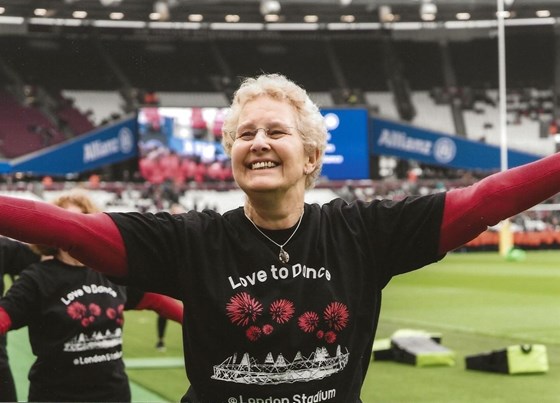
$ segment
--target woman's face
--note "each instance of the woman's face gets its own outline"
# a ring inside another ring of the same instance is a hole
[[[82,209],[78,206],[74,204],[68,204],[63,207],[63,208],[70,211],[77,213],[83,213]]]
[[[305,170],[311,171],[315,164],[315,159],[306,155],[301,137],[296,127],[296,112],[290,104],[273,99],[267,96],[261,96],[245,104],[241,111],[236,132],[231,154],[233,174],[238,185],[249,195],[253,192],[282,191],[287,192],[291,190],[305,191]]]

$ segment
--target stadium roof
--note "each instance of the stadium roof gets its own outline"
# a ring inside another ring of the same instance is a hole
[[[77,24],[87,25],[100,20],[148,22],[152,21],[199,24],[200,28],[204,28],[213,23],[243,23],[276,24],[280,23],[311,24],[346,23],[349,29],[352,23],[424,22],[489,20],[496,19],[497,0],[3,0],[0,9],[0,24],[16,17],[21,26],[32,20],[42,19],[46,21],[57,20],[59,25],[63,24],[62,20],[73,21]],[[549,17],[553,19],[560,17],[560,0],[503,0],[505,9],[510,12],[508,19],[534,19],[540,17]]]

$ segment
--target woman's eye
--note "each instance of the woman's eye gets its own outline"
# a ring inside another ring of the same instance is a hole
[[[287,134],[287,131],[284,129],[271,129],[269,132],[269,136],[272,137],[279,137],[283,136]]]
[[[254,137],[256,131],[246,130],[239,133],[238,134],[238,138],[247,138]]]
[[[241,130],[236,133],[236,138],[239,139],[250,140],[256,137],[258,132],[262,129],[268,138],[274,139],[278,139],[284,136],[289,134],[289,130],[286,128],[279,127],[281,128],[276,128],[266,129],[262,128],[252,129],[245,129]]]

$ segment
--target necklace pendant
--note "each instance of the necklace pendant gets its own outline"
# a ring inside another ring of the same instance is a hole
[[[283,263],[288,263],[290,257],[288,253],[281,247],[280,249],[279,256],[279,260]]]

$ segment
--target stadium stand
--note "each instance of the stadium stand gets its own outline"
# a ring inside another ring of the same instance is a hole
[[[74,136],[87,133],[93,130],[95,126],[89,119],[87,115],[81,112],[74,104],[74,100],[70,98],[64,98],[61,93],[57,93],[56,98],[57,104],[55,112],[58,119],[58,123],[67,127]]]
[[[10,94],[6,92],[0,92],[0,151],[3,156],[7,158],[12,158],[37,151],[43,148],[59,143],[64,140],[64,135],[59,131],[57,126],[37,109],[31,105],[27,106],[20,103]]]
[[[117,91],[89,90],[71,90],[65,89],[61,92],[66,98],[73,99],[76,106],[81,111],[87,114],[95,126],[100,125],[113,119],[115,115],[120,115],[123,113],[122,106],[123,101],[120,95]]]
[[[12,157],[50,145],[132,113],[145,103],[154,101],[162,106],[201,107],[225,107],[239,78],[265,72],[279,71],[303,85],[321,107],[338,107],[365,106],[372,115],[410,123],[419,127],[493,144],[500,143],[497,101],[497,72],[496,37],[475,30],[445,35],[427,30],[322,30],[320,35],[313,31],[221,32],[195,31],[186,33],[180,30],[144,32],[135,31],[99,30],[104,35],[67,28],[68,35],[44,29],[40,34],[27,35],[14,33],[0,38],[3,87],[11,89],[26,86],[64,98],[63,107],[57,108],[54,121],[44,106],[35,104],[28,121],[38,120],[30,128],[39,133],[5,139],[0,149],[4,157]],[[508,85],[509,89],[508,140],[511,147],[543,155],[554,151],[557,146],[554,135],[557,131],[555,106],[550,94],[554,92],[555,68],[549,56],[555,53],[555,34],[549,26],[508,27]],[[179,182],[202,184],[220,177],[222,168],[199,166],[196,161],[186,161]],[[383,156],[377,161],[380,176],[405,178],[417,164],[406,165]],[[417,175],[437,177],[442,171],[423,166]],[[95,172],[110,181],[112,168]],[[0,139],[13,135],[0,127]],[[208,128],[207,138],[217,138],[213,128]],[[175,178],[165,175],[156,182]],[[141,176],[136,172],[130,175],[140,181]]]

